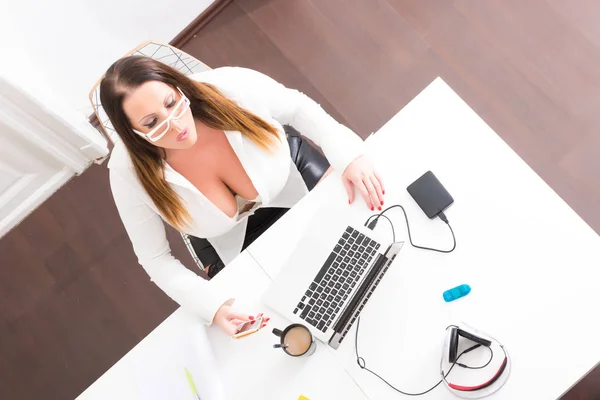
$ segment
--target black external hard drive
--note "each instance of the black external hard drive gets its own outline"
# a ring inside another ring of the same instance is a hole
[[[449,207],[453,203],[454,199],[431,171],[428,171],[407,187],[407,191],[427,216],[432,219]]]

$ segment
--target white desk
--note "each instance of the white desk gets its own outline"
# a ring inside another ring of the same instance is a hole
[[[272,344],[277,342],[276,337],[270,333],[272,328],[285,326],[280,318],[273,316],[267,328],[256,334],[240,340],[228,338],[215,328],[207,329],[192,316],[179,309],[169,317],[79,396],[77,400],[194,399],[183,368],[188,368],[203,400],[240,399],[260,399],[297,400],[300,393],[312,400],[340,398],[355,400],[367,399],[333,355],[321,345],[311,357],[294,359],[286,355],[280,350],[272,349]],[[271,281],[248,253],[244,252],[211,282],[217,285],[226,285],[237,294],[236,304],[242,309],[257,310],[266,308],[258,302],[258,297]],[[330,385],[321,385],[322,379],[325,375],[329,377]]]
[[[514,362],[509,382],[493,397],[499,399],[555,399],[600,361],[600,322],[589,317],[598,306],[596,266],[600,264],[600,238],[492,132],[450,88],[438,79],[367,141],[387,185],[386,206],[400,202],[407,209],[415,243],[439,247],[451,245],[446,225],[438,221],[429,221],[409,197],[404,188],[426,170],[432,169],[457,200],[447,213],[458,240],[457,250],[449,255],[426,252],[406,246],[363,311],[359,347],[369,366],[405,391],[421,391],[436,382],[444,328],[450,323],[463,320],[493,335],[505,344]],[[221,378],[231,399],[296,399],[299,393],[314,399],[383,399],[401,397],[356,366],[353,345],[354,331],[336,352],[323,345],[308,359],[292,359],[269,347],[275,341],[269,330],[287,323],[274,313],[269,328],[239,342],[225,337],[213,328],[206,330],[179,309],[83,393],[78,400],[139,399],[149,390],[155,395],[166,388],[171,399],[192,398],[179,369],[184,362],[200,386]],[[301,233],[308,216],[324,203],[347,205],[345,193],[337,174],[331,175],[213,280],[213,284],[226,285],[237,293],[239,307],[250,310],[264,308],[257,299],[282,266]],[[441,292],[460,283],[469,283],[474,290],[467,297],[453,303],[443,303]],[[389,214],[395,223],[398,238],[406,237],[403,220],[399,210]],[[437,399],[455,398],[441,386],[425,397]],[[350,208],[364,218],[371,213],[360,201]],[[389,229],[383,221],[377,229]],[[141,390],[138,380],[148,383]]]
[[[362,313],[360,350],[368,365],[405,391],[423,391],[439,380],[439,361],[445,327],[450,323],[464,321],[496,337],[507,347],[513,362],[510,378],[494,399],[557,399],[600,361],[600,320],[592,317],[600,304],[598,297],[600,286],[600,239],[441,79],[437,79],[368,140],[370,152],[376,160],[387,185],[386,206],[400,202],[407,210],[415,243],[442,248],[451,246],[450,234],[442,221],[429,221],[407,194],[405,187],[430,168],[455,198],[455,203],[446,213],[456,234],[458,246],[455,252],[448,255],[417,250],[409,245],[401,211],[393,210],[389,215],[395,223],[398,240],[404,238],[408,242]],[[287,259],[311,214],[325,202],[347,207],[346,196],[338,175],[333,174],[280,220],[247,250],[271,277],[275,276]],[[401,396],[356,366],[353,345],[354,330],[335,354],[370,399],[389,399]],[[442,301],[442,291],[463,283],[472,285],[471,295],[452,303]],[[454,399],[453,395],[442,386],[423,397],[439,399]],[[358,215],[369,216],[371,212],[359,201],[351,207]],[[376,229],[389,229],[385,220]]]

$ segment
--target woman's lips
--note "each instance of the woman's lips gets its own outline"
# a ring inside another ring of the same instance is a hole
[[[189,129],[186,129],[180,133],[177,137],[178,142],[179,141],[182,141],[188,138],[189,135],[188,130]]]

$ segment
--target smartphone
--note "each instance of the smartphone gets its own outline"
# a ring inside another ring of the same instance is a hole
[[[239,325],[237,330],[233,337],[236,338],[240,338],[251,334],[259,331],[261,327],[263,322],[263,318],[256,318],[254,321],[248,321],[243,323]]]

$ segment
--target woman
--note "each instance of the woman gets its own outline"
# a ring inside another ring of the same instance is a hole
[[[341,173],[351,204],[356,189],[361,193],[368,207],[373,210],[383,204],[383,185],[363,151],[362,141],[352,131],[338,123],[317,104],[301,93],[287,88],[257,71],[228,67],[211,70],[187,77],[165,64],[144,56],[130,56],[117,61],[107,71],[100,85],[101,103],[121,140],[116,143],[109,161],[111,190],[120,215],[139,261],[150,277],[163,291],[183,307],[195,313],[207,324],[214,323],[228,334],[233,334],[238,324],[249,317],[231,309],[232,298],[214,289],[208,282],[186,268],[171,255],[162,220],[193,237],[206,238],[207,246],[225,266],[248,244],[248,225],[261,213],[261,231],[270,225],[281,213],[267,210],[292,207],[308,190],[290,155],[290,149],[282,124],[292,125],[322,148],[331,166]]]

